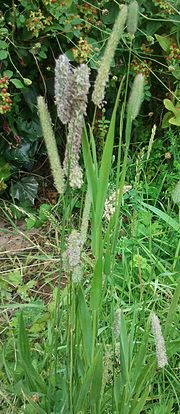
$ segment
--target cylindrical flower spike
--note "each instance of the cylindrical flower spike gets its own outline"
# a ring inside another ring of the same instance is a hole
[[[67,248],[66,253],[68,258],[68,262],[71,269],[72,269],[78,265],[80,264],[80,260],[81,246],[80,234],[76,230],[72,230],[72,231],[68,238]]]
[[[61,55],[56,62],[55,77],[55,93],[58,117],[64,124],[68,123],[68,132],[66,149],[64,163],[64,174],[69,177],[69,183],[72,188],[80,188],[83,182],[83,177],[82,170],[79,164],[79,160],[83,122],[83,115],[86,115],[87,97],[90,85],[89,78],[90,70],[86,64],[81,64],[78,68],[73,69],[69,62],[68,58],[64,55]]]
[[[172,194],[172,199],[174,203],[179,205],[180,207],[180,181],[178,181],[174,189],[173,190],[171,196]]]
[[[47,150],[50,163],[53,176],[54,180],[54,184],[59,194],[63,194],[64,190],[64,179],[63,172],[58,154],[58,151],[55,138],[52,127],[51,122],[50,116],[44,98],[40,95],[37,100],[40,120],[43,134]]]
[[[60,55],[56,61],[55,72],[55,99],[57,107],[57,113],[59,118],[63,124],[67,124],[72,117],[74,108],[73,102],[74,104],[74,76],[72,68],[66,55]]]
[[[95,105],[100,106],[104,98],[105,92],[105,88],[109,78],[109,73],[112,61],[118,44],[120,38],[123,32],[127,16],[127,6],[123,5],[116,20],[110,36],[99,68],[97,77],[95,83],[94,90],[92,96],[92,101],[93,101]]]
[[[120,308],[119,308],[117,309],[116,309],[114,317],[114,324],[113,328],[115,339],[119,339],[121,326],[121,320],[122,312]]]
[[[153,312],[151,316],[151,321],[152,331],[154,338],[156,347],[156,351],[157,363],[159,368],[162,368],[169,363],[168,362],[166,351],[165,342],[162,334],[161,327],[159,319],[154,312]]]
[[[135,0],[131,2],[128,8],[127,26],[127,30],[130,35],[133,36],[135,35],[137,29],[138,21],[138,4],[136,0]]]
[[[133,121],[136,118],[139,113],[141,105],[143,100],[144,92],[144,77],[142,74],[138,74],[135,78],[133,84],[128,103],[127,107],[127,111],[130,115]]]

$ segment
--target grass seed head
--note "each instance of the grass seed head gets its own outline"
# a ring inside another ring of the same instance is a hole
[[[47,150],[53,176],[54,180],[54,184],[59,194],[63,194],[64,192],[64,176],[59,157],[55,138],[52,127],[51,120],[48,110],[47,106],[43,97],[39,96],[37,100],[38,106],[39,116],[43,134]]]
[[[127,30],[130,35],[133,36],[135,35],[137,29],[138,21],[138,4],[136,0],[135,0],[131,2],[128,8],[127,26]]]
[[[137,75],[136,76],[133,83],[133,84],[128,103],[127,108],[128,111],[133,121],[136,118],[139,113],[141,105],[143,100],[144,92],[144,77],[141,73]]]
[[[178,181],[174,189],[174,191],[173,189],[171,196],[172,194],[172,199],[174,203],[174,204],[178,204],[180,208],[180,181]]]
[[[76,266],[80,264],[81,243],[79,231],[75,230],[72,230],[72,231],[68,238],[67,249],[66,251],[70,268],[74,269]]]
[[[57,113],[60,120],[63,124],[67,124],[70,120],[72,118],[73,112],[74,89],[74,81],[73,77],[74,77],[73,71],[68,58],[64,54],[59,56],[60,57],[56,60],[55,73],[55,99],[57,107]]]
[[[162,334],[161,327],[159,319],[154,312],[153,312],[151,316],[151,323],[152,331],[154,338],[155,342],[156,350],[157,363],[159,368],[162,368],[169,363],[168,362],[166,351],[165,343],[164,338]]]
[[[109,75],[110,69],[115,52],[119,41],[121,36],[122,36],[127,16],[127,6],[123,5],[116,20],[110,36],[108,40],[106,48],[102,59],[100,65],[95,83],[94,88],[94,90],[92,96],[92,100],[94,104],[100,107],[105,95],[105,88],[109,78]]]

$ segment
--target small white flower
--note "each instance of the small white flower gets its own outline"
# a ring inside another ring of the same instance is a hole
[[[116,204],[118,197],[119,193],[119,189],[118,191],[114,191],[105,202],[104,213],[103,217],[109,222],[112,216],[115,212],[116,208]],[[130,185],[125,185],[123,188],[123,194],[131,190],[132,188],[132,186]]]

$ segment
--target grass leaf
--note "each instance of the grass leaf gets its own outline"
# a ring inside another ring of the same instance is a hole
[[[142,202],[141,201],[141,205],[153,212],[155,214],[164,221],[176,231],[179,232],[180,230],[180,224],[166,213],[165,213],[159,209],[146,203]]]

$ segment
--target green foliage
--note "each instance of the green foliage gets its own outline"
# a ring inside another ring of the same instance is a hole
[[[86,3],[80,0],[76,0],[64,2],[47,0],[32,2],[22,0],[13,2],[3,3],[1,8],[2,14],[0,18],[0,55],[1,63],[0,78],[8,77],[8,93],[13,105],[3,105],[2,116],[0,154],[3,159],[11,164],[14,172],[19,168],[30,171],[38,155],[40,141],[42,134],[36,110],[36,99],[38,95],[46,93],[51,100],[52,94],[52,82],[54,70],[54,63],[53,56],[57,57],[63,50],[72,61],[80,63],[88,62],[92,69],[92,79],[104,52],[106,41],[116,17],[118,9],[116,2],[103,1],[97,6],[95,2]],[[146,75],[145,98],[149,102],[158,81],[158,101],[154,101],[153,105],[156,113],[160,118],[162,109],[162,102],[167,92],[175,90],[178,77],[178,58],[179,48],[177,35],[178,31],[178,15],[176,3],[166,7],[159,2],[146,2],[138,1],[140,15],[139,24],[140,28],[131,46],[129,36],[125,33],[117,51],[111,70],[109,85],[107,92],[108,106],[108,111],[111,112],[117,91],[117,81],[126,73],[128,66],[128,51],[130,46],[132,50],[131,61],[131,77],[140,72]],[[169,122],[179,126],[176,109],[172,116],[167,112],[163,120],[163,126],[167,126]],[[101,130],[101,118],[98,119],[99,130]],[[154,13],[158,18],[150,21]],[[150,103],[147,113],[152,111]],[[53,120],[55,110],[52,105]]]
[[[177,106],[174,106],[172,102],[168,99],[164,99],[164,105],[167,110],[168,108],[168,112],[165,115],[163,119],[162,126],[163,127],[165,128],[168,127],[169,124],[173,125],[180,126],[180,107],[178,103]]]
[[[27,230],[31,230],[33,228],[38,228],[40,227],[47,222],[50,216],[51,208],[52,207],[48,204],[41,204],[40,208],[39,206],[39,211],[37,211],[36,216],[32,215],[26,219]]]

